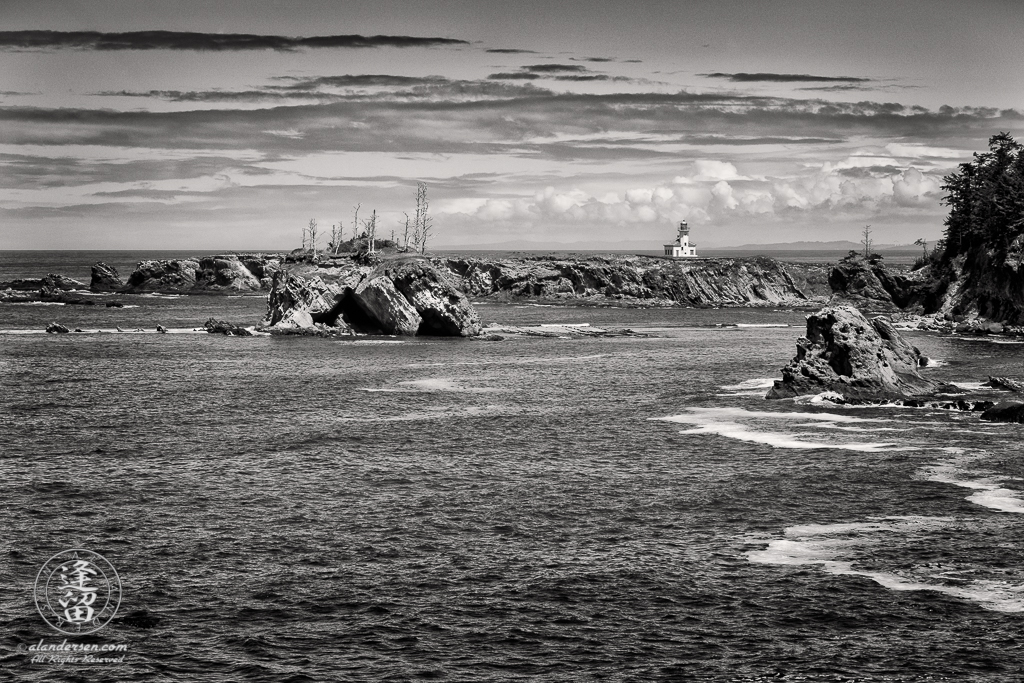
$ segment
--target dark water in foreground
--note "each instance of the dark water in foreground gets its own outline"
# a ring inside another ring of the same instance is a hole
[[[1021,426],[983,424],[973,415],[916,409],[847,409],[761,398],[767,381],[791,355],[803,321],[800,313],[744,310],[597,310],[482,305],[484,321],[522,323],[589,322],[647,329],[652,338],[463,340],[367,338],[357,341],[188,334],[11,334],[56,320],[99,329],[121,314],[149,330],[158,322],[197,326],[210,314],[244,322],[263,313],[259,298],[137,298],[134,309],[0,305],[0,464],[4,550],[0,557],[0,670],[15,680],[374,681],[378,680],[1019,681],[1024,673],[1020,644],[1024,615]],[[125,590],[119,614],[145,610],[159,621],[150,628],[115,621],[97,634],[68,641],[128,644],[122,664],[31,664],[18,645],[63,639],[45,625],[32,604],[33,581],[47,557],[74,546],[101,552],[117,569]],[[990,374],[1020,375],[1022,346],[916,334],[913,342],[946,364],[927,372],[953,382],[978,382]],[[717,322],[798,327],[708,327]]]

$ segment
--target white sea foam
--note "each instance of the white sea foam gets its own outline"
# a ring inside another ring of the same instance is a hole
[[[735,322],[735,326],[741,328],[787,328],[791,326],[788,324],[772,324],[768,323],[760,324],[736,323]]]
[[[352,344],[369,345],[396,344],[400,344],[407,343],[403,340],[356,340],[351,342]]]
[[[542,324],[538,327],[547,328],[574,328],[591,327],[590,323],[557,323],[553,324]]]
[[[1003,512],[1016,513],[1024,513],[1024,492],[1004,488],[1001,482],[1014,477],[978,476],[982,473],[964,469],[963,464],[977,458],[964,456],[955,460],[925,467],[919,471],[918,477],[926,480],[954,485],[977,491],[966,498],[969,502]]]
[[[804,434],[765,430],[746,423],[748,422],[783,421],[809,422],[816,430],[820,427],[837,423],[853,423],[878,422],[883,420],[821,413],[751,411],[738,408],[689,408],[687,413],[660,418],[651,418],[657,420],[697,425],[693,428],[679,432],[683,434],[713,434],[741,441],[766,444],[778,448],[803,449],[832,449],[868,452],[908,450],[908,447],[899,447],[894,443],[852,443],[813,441],[800,438]]]
[[[754,411],[740,408],[722,407],[708,408],[695,407],[687,409],[687,413],[672,416],[650,419],[684,423],[701,423],[706,420],[719,418],[744,419],[762,419],[792,421],[837,422],[851,423],[860,422],[882,422],[889,421],[881,418],[863,418],[830,413]]]
[[[488,393],[498,391],[499,389],[478,387],[466,387],[458,384],[457,380],[448,378],[428,378],[424,379],[399,382],[397,387],[372,388],[363,388],[359,390],[374,393],[413,393],[436,392],[442,391],[464,393]]]
[[[746,552],[747,559],[755,563],[777,565],[818,565],[830,574],[867,577],[887,589],[901,591],[933,591],[974,602],[989,610],[1005,612],[1024,612],[1024,585],[1013,585],[1004,581],[972,580],[965,585],[953,586],[927,581],[945,576],[923,566],[908,570],[921,576],[906,576],[892,572],[856,570],[853,561],[840,559],[858,546],[879,542],[871,536],[880,532],[901,533],[941,528],[951,522],[952,518],[898,517],[878,521],[824,525],[804,525],[788,527],[785,531],[786,538],[769,541],[765,549]]]
[[[13,305],[34,306],[62,306],[67,305],[63,302],[34,301],[23,302],[21,301],[11,301],[7,302],[1,302],[6,303]]]
[[[743,381],[737,384],[729,385],[724,385],[719,388],[729,390],[742,391],[756,389],[764,389],[771,388],[774,384],[774,378],[757,378]]]
[[[934,368],[944,367],[949,365],[949,362],[945,360],[931,357],[928,357],[928,364],[924,367],[929,369]]]
[[[972,381],[960,381],[959,380],[951,382],[962,389],[969,391],[975,391],[987,388],[987,383]]]

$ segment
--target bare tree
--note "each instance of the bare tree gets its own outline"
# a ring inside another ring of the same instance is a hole
[[[405,216],[404,230],[403,251],[408,251],[409,247],[409,241],[410,219],[408,212],[403,212]]]
[[[375,210],[372,211],[370,219],[363,222],[368,241],[368,249],[369,253],[375,253],[375,246],[377,215]]]
[[[353,238],[357,238],[359,230],[359,221],[358,217],[359,211],[361,207],[361,202],[354,207],[353,230]]]
[[[423,193],[426,186],[422,183],[418,183],[417,187],[416,202],[416,206],[413,224],[413,235],[412,242],[414,251],[418,251],[420,240],[422,213],[423,209],[422,205]]]
[[[308,241],[309,247],[312,251],[312,255],[315,260],[316,256],[318,235],[318,228],[316,220],[311,218],[305,232],[308,234]]]
[[[420,249],[421,253],[425,253],[427,248],[428,239],[432,236],[433,218],[425,213],[422,222],[422,226],[420,244]]]
[[[916,245],[922,247],[923,253],[922,258],[927,258],[927,241],[922,238],[918,238],[914,243]]]
[[[863,230],[863,237],[860,243],[864,246],[864,258],[869,259],[874,242],[871,239],[871,225],[866,225]]]
[[[416,211],[413,243],[420,253],[425,253],[428,239],[430,237],[432,225],[432,219],[429,215],[429,201],[427,195],[427,187],[425,183],[420,182],[417,186]]]
[[[328,246],[332,254],[338,254],[340,250],[340,246],[343,240],[343,225],[340,220],[337,224],[332,224],[330,241]]]

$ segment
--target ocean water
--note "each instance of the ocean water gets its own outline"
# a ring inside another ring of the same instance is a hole
[[[505,324],[593,323],[648,332],[648,337],[471,340],[374,337],[353,340],[148,333],[40,334],[51,319],[87,330],[199,326],[209,315],[252,324],[264,311],[260,297],[107,297],[139,307],[0,305],[0,530],[0,671],[15,680],[523,681],[1018,681],[1024,677],[1024,484],[1020,425],[987,424],[970,414],[928,409],[834,407],[811,400],[765,401],[762,394],[794,352],[804,313],[763,309],[591,309],[483,303],[478,309],[484,321]],[[152,623],[115,621],[94,635],[67,640],[130,646],[120,664],[32,664],[19,646],[65,638],[44,624],[33,603],[33,582],[46,559],[69,547],[98,551],[116,567],[124,589],[119,616],[145,611]],[[1024,346],[908,332],[925,354],[944,362],[924,373],[976,387],[990,374],[1019,375]]]

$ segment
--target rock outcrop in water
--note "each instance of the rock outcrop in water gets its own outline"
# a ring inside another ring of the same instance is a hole
[[[806,336],[797,341],[797,356],[782,371],[783,378],[776,381],[765,398],[783,398],[832,392],[840,394],[847,400],[886,400],[925,396],[941,391],[955,391],[956,388],[923,378],[918,372],[921,362],[921,353],[903,339],[887,318],[879,316],[869,321],[853,307],[842,306],[825,308],[807,318]]]
[[[182,293],[225,293],[254,292],[271,289],[273,275],[281,269],[280,257],[260,254],[231,254],[188,259],[154,260],[141,262],[129,277],[123,291],[132,293],[143,292]]]
[[[426,259],[415,257],[402,257],[371,265],[360,265],[353,261],[303,274],[282,271],[275,276],[268,300],[268,312],[259,327],[275,332],[292,332],[301,330],[322,331],[471,337],[479,334],[480,324],[478,316],[466,297]]]
[[[91,268],[91,273],[90,290],[94,292],[118,292],[124,288],[125,284],[114,267],[101,262],[94,264]]]
[[[1016,401],[1002,401],[984,411],[981,416],[982,420],[995,422],[1024,423],[1024,402]]]

